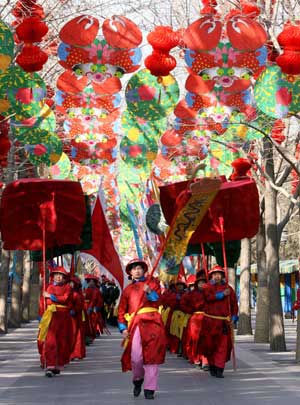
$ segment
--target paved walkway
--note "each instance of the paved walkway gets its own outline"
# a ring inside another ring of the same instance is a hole
[[[19,404],[66,405],[70,404],[81,405],[117,405],[150,403],[141,396],[136,399],[132,398],[130,373],[120,373],[120,335],[116,329],[112,329],[112,335],[102,337],[88,348],[88,357],[80,362],[72,362],[61,375],[51,379],[45,378],[39,364],[35,340],[37,323],[33,322],[0,337],[0,404],[10,405]],[[253,336],[237,337],[236,350],[238,369],[235,373],[229,363],[223,380],[210,377],[209,374],[196,369],[184,360],[173,355],[168,355],[166,363],[161,369],[160,388],[152,404],[173,405],[199,404],[212,405],[228,404],[255,405],[282,405],[300,401],[300,366],[295,363],[295,336],[296,324],[286,321],[288,352],[274,354],[268,351],[268,345],[253,343]]]

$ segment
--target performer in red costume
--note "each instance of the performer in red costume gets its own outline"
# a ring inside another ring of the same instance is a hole
[[[205,314],[203,322],[203,334],[201,339],[201,345],[200,352],[207,356],[209,363],[211,375],[219,378],[223,378],[223,372],[225,367],[225,363],[230,360],[232,348],[232,322],[236,323],[238,320],[238,307],[236,294],[232,288],[226,282],[224,278],[225,274],[224,270],[221,266],[215,265],[209,272],[210,281],[203,286],[203,290],[205,301],[204,310]]]
[[[90,336],[89,336],[91,340],[94,340],[98,334],[97,332],[99,323],[102,325],[102,333],[103,329],[104,323],[102,319],[101,312],[101,308],[103,305],[103,299],[99,289],[97,286],[97,282],[99,281],[98,277],[92,274],[86,274],[84,277],[87,283],[88,283],[88,287],[84,291],[85,303],[85,307],[88,317]]]
[[[186,354],[189,360],[193,364],[198,365],[205,371],[209,370],[208,360],[204,357],[200,351],[200,346],[199,342],[202,334],[202,330],[204,314],[204,304],[205,304],[203,291],[203,287],[206,282],[206,276],[204,271],[198,271],[193,290],[185,294],[181,299],[181,307],[182,311],[188,314],[192,314],[188,322],[186,333]]]
[[[46,300],[46,309],[40,322],[38,339],[39,347],[42,351],[41,358],[43,362],[42,367],[46,368],[45,375],[49,377],[59,374],[65,364],[69,363],[72,337],[72,325],[70,311],[72,300],[72,291],[70,286],[66,284],[67,280],[68,274],[63,267],[57,267],[52,270],[53,281],[49,285],[47,289],[44,293]]]
[[[78,359],[82,359],[86,356],[85,341],[85,323],[84,302],[84,298],[83,294],[81,290],[81,282],[79,278],[73,276],[70,280],[70,285],[73,291],[72,308],[70,312],[72,317],[72,322],[73,342],[71,355],[70,360]]]
[[[154,279],[148,279],[144,276],[148,269],[147,265],[143,260],[135,259],[126,264],[126,272],[132,277],[132,283],[125,288],[122,294],[119,305],[118,320],[119,329],[125,339],[124,343],[125,349],[121,360],[123,372],[132,370],[133,376],[134,391],[133,392],[135,397],[139,396],[144,382],[144,395],[146,399],[154,399],[154,394],[158,387],[159,364],[165,363],[166,341],[163,322],[158,311],[160,295],[160,284]]]

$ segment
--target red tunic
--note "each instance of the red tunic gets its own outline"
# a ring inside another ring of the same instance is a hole
[[[186,331],[185,352],[188,358],[191,363],[200,363],[202,360],[202,354],[200,351],[200,337],[202,333],[203,321],[204,315],[196,312],[203,312],[205,303],[204,298],[203,291],[198,289],[194,289],[194,290],[183,295],[180,305],[183,312],[193,315],[189,319]]]
[[[84,297],[81,291],[73,291],[73,295],[72,308],[75,314],[72,318],[73,343],[70,360],[77,358],[81,359],[86,356],[85,341],[85,323],[83,319],[84,301]]]
[[[88,316],[87,323],[88,321],[89,326],[88,330],[92,339],[95,339],[97,333],[98,327],[103,334],[104,323],[100,311],[103,304],[103,299],[101,293],[97,287],[89,287],[84,290],[85,302],[85,308],[87,312]]]
[[[231,351],[232,349],[231,326],[231,321],[211,318],[209,316],[205,316],[203,320],[203,334],[201,338],[201,352],[208,357],[210,364],[220,365],[214,363],[214,357],[216,353],[222,351],[224,354],[220,362],[222,364],[230,360]],[[231,317],[238,314],[238,307],[236,295],[233,289],[227,283],[215,284],[211,281],[204,286],[203,287],[205,302],[204,310],[207,315],[232,318]],[[222,292],[228,288],[230,289],[230,296],[218,300],[215,293]],[[219,346],[224,346],[223,348]]]
[[[144,364],[164,364],[166,348],[166,340],[163,323],[160,315],[158,311],[155,312],[150,312],[135,315],[128,329],[130,333],[128,344],[124,351],[121,361],[122,363],[122,370],[127,371],[131,370],[131,349],[132,339],[136,327],[139,327],[141,337],[143,354],[143,360]],[[118,323],[128,324],[124,314],[132,314],[143,308],[149,307],[158,309],[161,301],[149,301],[147,298],[147,294],[143,291],[147,280],[143,281],[134,282],[125,288],[121,296],[118,314]],[[158,282],[152,279],[149,284],[150,289],[156,291],[160,297],[160,287]]]
[[[47,368],[56,369],[62,368],[65,364],[69,363],[71,350],[72,338],[72,323],[70,314],[70,310],[72,301],[72,290],[70,286],[66,284],[62,285],[58,285],[50,284],[47,289],[48,293],[55,296],[57,300],[53,301],[49,298],[46,299],[46,305],[57,304],[56,311],[53,313],[46,338],[43,344],[39,344],[39,348],[41,356],[41,364]],[[64,307],[60,307],[61,304]]]

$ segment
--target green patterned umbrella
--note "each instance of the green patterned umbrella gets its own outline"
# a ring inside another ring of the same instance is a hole
[[[151,166],[152,162],[155,158],[158,150],[158,146],[156,141],[140,134],[138,142],[131,141],[128,137],[124,136],[121,141],[120,146],[120,153],[122,158],[126,164],[132,167],[141,168],[147,168]]]
[[[14,54],[14,42],[13,35],[9,27],[4,22],[0,20],[0,73],[4,73],[10,64]]]
[[[292,93],[291,86],[287,79],[286,75],[282,73],[280,68],[276,65],[267,67],[258,79],[254,87],[254,94],[258,109],[268,116],[274,118],[283,118],[288,114],[292,101]]]
[[[32,136],[29,144],[25,144],[24,148],[29,159],[31,163],[35,165],[39,165],[42,163],[46,164],[47,166],[51,166],[57,163],[61,157],[62,151],[62,144],[61,139],[54,134],[47,133],[43,136],[37,136],[36,141]]]
[[[55,116],[52,110],[46,104],[41,110],[39,115],[31,118],[27,121],[27,125],[21,125],[25,121],[15,121],[13,118],[11,121],[11,127],[13,132],[17,139],[21,142],[26,142],[30,141],[31,136],[37,134],[42,133],[43,135],[47,132],[55,132],[56,126],[56,121]]]
[[[140,138],[144,135],[157,141],[167,128],[167,118],[163,118],[158,120],[146,120],[140,117],[135,116],[131,114],[129,110],[125,110],[122,115],[121,122],[124,133],[131,141],[139,143]]]
[[[12,66],[0,75],[0,111],[4,115],[8,115],[15,114],[16,120],[21,121],[21,120],[39,115],[44,103],[44,100],[46,96],[46,85],[42,78],[36,73],[28,73],[19,67],[17,66]]]
[[[58,162],[54,165],[50,167],[50,172],[51,178],[56,179],[64,179],[68,178],[69,175],[71,170],[71,163],[69,157],[63,152]]]
[[[125,96],[127,104],[128,110],[135,116],[141,117],[145,120],[158,120],[169,115],[177,103],[179,96],[179,88],[176,79],[171,75],[162,77],[160,82],[155,76],[154,78],[146,68],[133,75],[129,81],[125,91]]]
[[[296,114],[300,112],[300,76],[292,75],[284,75],[286,79],[287,83],[287,85],[291,91],[292,93],[292,101],[289,107],[289,113]]]

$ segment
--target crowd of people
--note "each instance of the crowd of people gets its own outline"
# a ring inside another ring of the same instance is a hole
[[[38,347],[41,366],[45,371],[45,376],[50,377],[59,374],[70,361],[83,359],[86,355],[86,346],[92,344],[94,340],[106,331],[106,322],[116,322],[114,311],[120,292],[114,281],[103,275],[100,280],[95,274],[85,274],[84,279],[84,289],[80,278],[70,275],[63,266],[52,268],[50,275],[50,281],[48,286],[41,296],[40,303],[40,318],[38,338]]]
[[[139,396],[143,386],[145,399],[153,399],[158,386],[159,365],[164,363],[167,348],[171,352],[185,357],[193,364],[209,372],[211,376],[222,379],[226,361],[230,360],[233,348],[233,326],[238,320],[238,307],[236,294],[226,281],[224,269],[220,266],[215,266],[208,271],[208,275],[203,271],[199,271],[193,280],[189,282],[189,286],[181,280],[171,284],[162,291],[158,279],[151,277],[147,277],[148,265],[143,261],[135,258],[125,268],[132,281],[123,291],[119,306],[118,320],[119,329],[124,338],[124,352],[122,358],[122,371],[132,370],[133,392],[134,397]]]
[[[159,367],[165,360],[166,350],[185,358],[197,367],[217,378],[222,378],[226,362],[230,360],[233,350],[233,328],[238,319],[238,307],[236,294],[226,281],[225,272],[221,266],[216,265],[208,271],[200,271],[195,275],[189,276],[185,281],[181,279],[163,286],[158,278],[147,274],[149,268],[144,260],[134,259],[126,265],[126,272],[130,279],[129,285],[123,290],[118,307],[116,305],[120,292],[115,283],[103,275],[100,280],[95,274],[85,274],[84,279],[84,289],[79,278],[71,275],[62,267],[52,268],[49,285],[41,297],[41,318],[39,326],[38,343],[41,365],[47,377],[52,377],[60,372],[71,360],[82,359],[86,356],[86,345],[90,345],[99,336],[105,332],[109,333],[106,327],[107,322],[118,327],[123,336],[124,351],[121,359],[122,371],[132,370],[133,392],[135,397],[139,396],[143,387],[145,399],[153,399],[155,392],[158,388]]]

